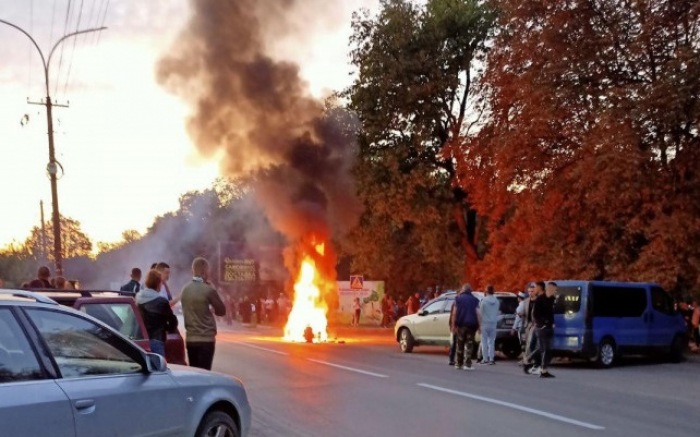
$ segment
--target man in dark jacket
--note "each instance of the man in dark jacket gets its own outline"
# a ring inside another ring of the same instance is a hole
[[[140,268],[133,268],[131,272],[131,280],[120,288],[120,291],[130,292],[137,293],[139,292],[141,287],[140,283],[142,276],[142,272]]]
[[[452,332],[457,336],[457,362],[455,365],[455,369],[473,370],[472,363],[472,352],[475,334],[480,328],[480,317],[477,310],[479,305],[479,300],[472,294],[472,290],[470,284],[465,284],[455,301],[455,312],[452,321]]]
[[[171,308],[167,299],[162,297],[157,290],[159,290],[162,282],[159,271],[153,270],[148,272],[145,282],[145,288],[136,295],[136,302],[141,313],[150,341],[151,351],[165,357],[165,343],[168,332],[173,332],[177,329],[178,321]]]
[[[541,356],[540,361],[541,368],[540,373],[540,378],[551,378],[555,376],[548,372],[547,368],[551,360],[551,346],[554,330],[554,310],[557,288],[557,284],[553,282],[549,282],[546,286],[545,294],[538,297],[534,304],[532,315],[532,319],[534,326],[534,330]]]

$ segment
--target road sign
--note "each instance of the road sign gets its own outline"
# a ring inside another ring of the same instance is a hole
[[[364,288],[364,283],[363,276],[361,275],[353,275],[351,276],[350,277],[350,288],[354,290],[363,290]]]

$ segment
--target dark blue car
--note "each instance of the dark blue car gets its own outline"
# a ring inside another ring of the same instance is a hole
[[[558,287],[555,310],[555,333],[553,348],[556,355],[582,356],[596,362],[602,367],[611,367],[622,354],[644,354],[660,352],[669,354],[671,361],[680,362],[687,342],[684,319],[675,309],[673,300],[659,285],[652,283],[634,283],[591,281],[557,281]]]

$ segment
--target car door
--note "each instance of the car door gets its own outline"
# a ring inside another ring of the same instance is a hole
[[[0,307],[0,435],[4,437],[75,437],[75,431],[70,401],[66,395],[41,365],[29,340],[10,307]]]
[[[444,299],[438,299],[428,304],[418,313],[418,317],[415,323],[414,328],[415,337],[420,340],[434,341],[439,337],[440,329],[440,317],[443,312],[446,303]]]
[[[77,299],[73,306],[74,308],[91,316],[99,320],[119,332],[133,341],[146,351],[150,351],[148,335],[144,324],[134,300],[127,297],[90,297]]]
[[[134,345],[105,327],[81,315],[62,311],[30,308],[25,310],[44,340],[54,359],[61,376],[57,383],[69,398],[73,409],[77,437],[89,437],[109,434],[114,437],[157,436],[180,436],[184,430],[187,400],[168,372],[148,373],[144,370],[144,352]]]
[[[651,286],[651,307],[649,319],[649,346],[658,347],[670,347],[677,332],[677,328],[679,325],[679,314],[675,311],[673,302],[666,292],[661,288],[657,286]]]

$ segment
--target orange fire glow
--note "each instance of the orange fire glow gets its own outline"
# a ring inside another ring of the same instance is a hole
[[[294,296],[292,309],[285,327],[283,340],[295,342],[306,342],[305,330],[310,327],[314,337],[314,342],[327,342],[327,307],[321,296],[320,285],[322,280],[312,257],[307,255],[303,259],[297,280],[294,285]],[[314,247],[319,255],[324,256],[325,245],[321,244]]]

